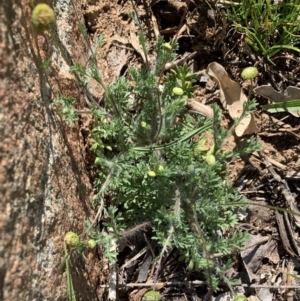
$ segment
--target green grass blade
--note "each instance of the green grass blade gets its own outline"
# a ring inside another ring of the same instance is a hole
[[[161,145],[155,146],[155,145],[147,147],[134,147],[133,150],[135,151],[146,152],[152,150],[160,150],[165,148],[187,140],[195,136],[196,135],[201,133],[211,128],[212,124],[212,121],[208,121],[206,124],[201,127],[194,130],[184,135],[178,139],[169,143]]]
[[[69,261],[69,255],[66,244],[64,244],[64,247],[66,259],[66,267],[67,283],[68,295],[69,301],[76,301],[76,298],[75,293],[71,276],[71,273]]]
[[[284,112],[291,112],[300,111],[300,99],[296,99],[298,100],[293,100],[285,102],[280,102],[272,104],[264,105],[261,107],[265,110],[266,110],[271,113]]]
[[[270,50],[275,49],[288,49],[298,52],[300,52],[300,48],[289,45],[272,45],[274,46],[270,47]]]

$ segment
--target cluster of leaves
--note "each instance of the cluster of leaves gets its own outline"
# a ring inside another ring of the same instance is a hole
[[[254,51],[262,55],[268,60],[270,61],[273,56],[282,50],[286,50],[288,49],[300,52],[300,49],[295,46],[299,45],[300,39],[300,24],[298,19],[300,11],[300,0],[295,0],[279,1],[275,3],[271,3],[271,0],[245,0],[239,1],[233,0],[229,10],[228,17],[230,21],[232,21],[236,29],[241,32],[246,34],[248,43]]]
[[[242,149],[227,153],[221,150],[222,143],[231,132],[220,128],[221,112],[214,106],[214,120],[208,120],[200,115],[190,115],[185,106],[194,89],[194,76],[186,65],[177,67],[171,72],[164,76],[164,66],[176,57],[176,44],[166,43],[160,37],[155,50],[156,60],[151,64],[148,59],[139,69],[130,67],[128,78],[122,77],[109,87],[105,87],[105,99],[104,108],[96,106],[91,107],[95,122],[92,132],[92,149],[96,155],[95,163],[99,166],[99,174],[95,184],[99,191],[95,199],[101,201],[102,213],[106,218],[106,225],[110,232],[109,236],[91,232],[93,238],[106,246],[106,256],[112,260],[116,259],[117,254],[110,251],[109,240],[113,237],[118,238],[125,228],[141,223],[147,220],[153,223],[155,237],[161,245],[165,244],[168,237],[169,247],[175,247],[182,251],[182,259],[189,263],[190,268],[207,271],[212,284],[217,283],[217,276],[224,270],[209,258],[209,254],[220,252],[228,253],[236,248],[240,248],[247,236],[242,233],[232,235],[228,230],[237,224],[236,205],[243,200],[234,188],[225,181],[227,163],[241,152],[251,152],[258,147],[253,139],[244,142]],[[72,68],[84,85],[90,76],[104,86],[93,59],[89,66],[87,70],[78,65]],[[201,136],[210,132],[214,138],[214,146],[210,150],[210,156],[214,157],[214,161],[207,161],[205,155],[198,150]],[[148,55],[144,37],[139,35],[146,57]]]
[[[74,106],[76,101],[76,99],[75,98],[71,96],[61,95],[56,101],[55,103],[58,107],[58,112],[62,115],[69,126],[71,126],[78,118],[78,113]]]

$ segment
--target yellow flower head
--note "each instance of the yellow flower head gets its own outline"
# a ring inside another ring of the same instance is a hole
[[[153,177],[157,176],[155,175],[157,174],[153,171],[152,170],[148,171],[148,176]]]
[[[180,96],[183,95],[184,92],[182,88],[178,87],[174,87],[173,89],[173,93],[176,95]]]
[[[44,30],[49,30],[54,23],[55,21],[55,17],[53,9],[48,5],[43,3],[39,3],[41,4],[36,5],[32,12],[32,21],[35,26],[39,29]]]
[[[158,171],[163,171],[164,169],[165,168],[161,165],[158,166]]]
[[[172,45],[169,43],[164,43],[163,46],[167,49],[171,50],[172,49]]]
[[[88,239],[87,245],[88,243],[88,247],[91,249],[94,249],[95,248],[97,244],[95,240],[94,239],[90,239],[89,241]]]
[[[211,154],[210,154],[206,156],[205,157],[205,161],[206,161],[208,165],[214,165],[216,162],[215,156]]]
[[[246,68],[242,71],[241,76],[244,80],[251,79],[255,78],[258,74],[258,69],[255,67],[248,67]]]
[[[76,247],[80,244],[80,240],[77,234],[71,231],[70,231],[66,233],[64,240],[66,244],[70,247]]]

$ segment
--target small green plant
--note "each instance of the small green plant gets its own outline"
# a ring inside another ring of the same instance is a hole
[[[275,3],[271,3],[271,0],[245,0],[239,1],[233,0],[232,3],[228,9],[228,19],[233,22],[234,27],[240,32],[246,34],[246,41],[255,52],[263,56],[270,62],[273,56],[282,50],[291,50],[300,52],[298,46],[300,42],[300,24],[298,18],[300,11],[300,1],[298,0],[279,1]]]
[[[98,243],[104,245],[104,255],[112,261],[116,260],[117,253],[111,247],[112,240],[120,238],[125,229],[147,221],[151,221],[155,233],[154,237],[163,247],[162,252],[172,247],[178,248],[182,254],[181,258],[186,261],[191,269],[206,271],[211,289],[216,289],[219,277],[230,265],[219,266],[209,255],[220,252],[229,253],[236,248],[240,248],[248,236],[243,233],[231,233],[230,229],[237,224],[236,203],[244,201],[235,189],[226,183],[226,168],[231,159],[241,153],[251,152],[258,148],[255,139],[244,140],[241,149],[235,149],[228,153],[222,150],[222,142],[233,131],[220,128],[221,114],[219,107],[214,106],[214,120],[208,120],[201,116],[189,114],[186,108],[187,100],[195,89],[194,80],[195,75],[190,72],[187,65],[177,67],[171,72],[165,74],[164,66],[175,58],[177,46],[173,42],[165,43],[160,36],[155,51],[155,60],[150,64],[146,39],[140,32],[140,42],[145,52],[145,61],[140,68],[129,68],[129,78],[121,77],[111,86],[105,86],[94,59],[89,62],[88,69],[76,64],[73,69],[84,86],[89,77],[97,81],[105,90],[104,108],[94,106],[90,108],[94,118],[94,125],[91,135],[92,148],[96,156],[95,163],[99,168],[98,178],[95,182],[98,192],[95,199],[102,209],[101,215],[105,217],[105,225],[109,233],[103,234],[89,226],[91,237]],[[208,134],[213,138],[214,144],[203,148],[203,142]],[[254,108],[249,101],[249,106],[245,106],[245,114],[249,113],[249,108]],[[199,151],[199,140],[202,144]]]

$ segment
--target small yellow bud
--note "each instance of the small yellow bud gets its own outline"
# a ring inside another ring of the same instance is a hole
[[[64,240],[67,245],[71,247],[76,247],[80,244],[80,240],[77,234],[71,231],[70,231],[66,233]]]
[[[142,121],[141,123],[141,127],[145,128],[147,124],[145,123],[147,122]]]
[[[161,165],[158,166],[158,171],[163,171],[164,169],[165,168]]]
[[[214,154],[215,149],[215,145],[213,144],[210,148],[206,155],[210,155]]]
[[[214,165],[216,162],[215,156],[211,154],[210,154],[206,156],[205,157],[205,161],[206,161],[208,165]]]
[[[179,96],[183,95],[184,91],[179,87],[174,87],[172,91],[173,91],[174,94]]]
[[[164,43],[163,46],[168,49],[171,50],[172,49],[172,45],[169,43]]]
[[[149,291],[143,296],[143,300],[146,301],[161,301],[162,299],[162,297],[160,293],[155,291]]]
[[[193,271],[194,265],[194,261],[190,260],[189,265],[188,263],[187,269],[191,271],[192,269]]]
[[[148,176],[153,177],[157,176],[155,175],[157,174],[153,171],[152,170],[148,171]]]
[[[41,3],[37,5],[36,5],[32,12],[32,21],[35,26],[39,29],[43,30],[47,30],[51,28],[55,21],[55,17],[54,12],[52,8],[46,4],[42,3]]]
[[[241,76],[244,80],[251,79],[255,78],[258,74],[258,69],[255,67],[248,67],[246,68],[242,71]]]
[[[87,245],[88,243],[88,247],[91,249],[94,249],[95,248],[97,244],[95,240],[94,239],[90,239],[89,241],[88,239]]]
[[[114,231],[115,230],[111,227],[109,227],[107,228],[108,232],[113,233]]]
[[[236,295],[233,299],[233,301],[247,301],[247,299],[244,295],[240,294]]]
[[[207,151],[210,149],[208,148],[210,147],[206,146],[206,142],[207,142],[205,138],[203,138],[199,141],[198,142],[196,147],[196,151],[198,152],[202,152]]]

